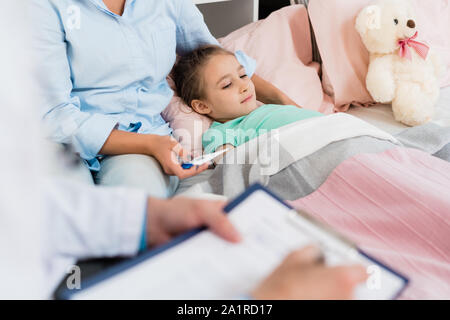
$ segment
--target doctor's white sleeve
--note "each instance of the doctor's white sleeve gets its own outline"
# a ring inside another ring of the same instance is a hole
[[[101,257],[130,256],[137,254],[140,245],[145,218],[147,202],[147,196],[144,192],[132,189],[99,187],[75,183],[59,179],[47,179],[43,190],[46,221],[50,225],[45,229],[49,231],[47,238],[51,243],[55,255],[80,259]]]

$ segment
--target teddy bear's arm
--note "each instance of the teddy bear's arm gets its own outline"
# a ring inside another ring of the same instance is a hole
[[[394,99],[395,95],[396,86],[393,69],[393,61],[392,56],[388,55],[382,57],[374,58],[370,63],[366,79],[366,85],[369,92],[374,100],[379,103],[390,103]]]
[[[446,69],[445,71],[445,66],[442,61],[441,57],[432,49],[430,49],[429,56],[429,58],[433,66],[435,76],[439,79],[444,76]]]

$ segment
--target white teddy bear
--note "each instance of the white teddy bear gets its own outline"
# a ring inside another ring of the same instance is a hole
[[[435,112],[435,105],[439,98],[440,89],[439,82],[443,69],[438,57],[424,44],[415,40],[418,34],[415,14],[411,5],[407,0],[380,0],[363,9],[356,19],[356,28],[370,54],[370,62],[366,82],[367,89],[375,101],[381,103],[392,103],[393,112],[396,120],[410,126],[421,125],[431,120]]]

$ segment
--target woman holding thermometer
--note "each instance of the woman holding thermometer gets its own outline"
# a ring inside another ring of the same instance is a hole
[[[30,0],[35,25],[34,46],[38,55],[37,73],[47,75],[40,83],[45,94],[40,107],[50,140],[59,143],[71,144],[95,176],[96,183],[101,185],[134,187],[147,191],[149,195],[164,198],[172,196],[177,188],[179,180],[198,174],[208,168],[208,164],[194,165],[187,169],[183,168],[178,158],[187,160],[190,156],[171,135],[172,129],[160,115],[172,99],[173,93],[166,79],[175,63],[176,55],[184,55],[205,44],[219,45],[217,41],[210,33],[200,12],[191,0],[144,1],[108,0],[78,0],[56,1]],[[255,84],[257,97],[260,101],[291,105],[290,99],[273,86],[254,74],[255,62],[243,53],[240,61]]]

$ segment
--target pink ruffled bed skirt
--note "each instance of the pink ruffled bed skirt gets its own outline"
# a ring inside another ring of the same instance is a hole
[[[415,149],[397,148],[378,154],[361,154],[345,161],[337,167],[320,188],[309,196],[290,202],[295,208],[302,208],[356,242],[360,248],[407,276],[410,280],[410,284],[400,298],[405,299],[450,299],[450,163]]]

